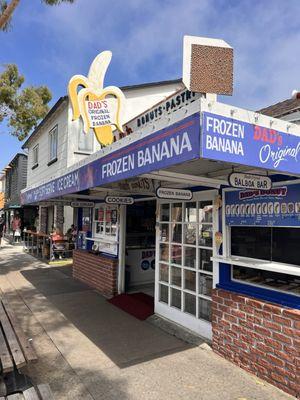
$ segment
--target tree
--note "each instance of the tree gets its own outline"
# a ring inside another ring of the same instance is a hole
[[[48,103],[52,97],[48,88],[44,86],[37,87],[29,86],[22,89],[22,86],[24,82],[24,77],[20,75],[17,66],[13,64],[8,64],[4,70],[0,75],[0,123],[7,123],[8,126],[12,135],[17,137],[20,141],[27,137],[31,130],[36,127],[39,121],[44,118],[48,111]]]
[[[21,0],[12,0],[9,2],[6,0],[0,0],[0,30],[5,31],[8,29],[13,13],[15,9],[19,4]],[[42,0],[45,4],[53,6],[54,5],[58,5],[64,2],[72,3],[76,0]]]

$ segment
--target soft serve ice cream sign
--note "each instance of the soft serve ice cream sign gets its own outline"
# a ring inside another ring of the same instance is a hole
[[[207,112],[203,112],[202,138],[201,153],[202,157],[217,160],[274,170],[291,173],[300,174],[300,136],[294,135],[231,118]]]
[[[73,120],[77,120],[81,116],[83,123],[83,129],[86,134],[89,134],[89,130],[92,128],[99,143],[103,146],[109,145],[114,141],[113,126],[123,133],[122,123],[125,101],[125,97],[122,91],[118,88],[114,86],[104,87],[104,79],[106,71],[111,61],[112,55],[111,51],[104,51],[97,56],[92,63],[89,70],[88,76],[78,75],[73,76],[69,81],[68,90],[73,112]]]

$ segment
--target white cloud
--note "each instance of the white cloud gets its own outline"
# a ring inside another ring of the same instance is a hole
[[[58,7],[48,7],[44,6],[30,12],[23,21],[24,25],[35,24],[43,34],[44,40],[48,47],[47,57],[44,56],[44,65],[55,75],[65,87],[68,79],[74,73],[86,73],[90,62],[99,51],[106,49],[112,49],[114,56],[108,77],[120,84],[126,84],[179,77],[181,73],[182,41],[183,34],[217,37],[227,40],[235,49],[235,96],[225,100],[240,106],[254,109],[288,97],[292,89],[298,87],[298,70],[297,61],[300,55],[300,30],[298,22],[300,9],[300,2],[296,0],[285,2],[279,0],[245,1],[215,0],[116,0],[107,2],[103,0],[78,0],[72,5],[62,5]]]

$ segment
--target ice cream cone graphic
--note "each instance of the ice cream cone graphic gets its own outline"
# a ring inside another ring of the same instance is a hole
[[[86,134],[92,127],[98,141],[102,146],[106,146],[112,143],[114,139],[112,126],[114,125],[121,132],[123,132],[122,123],[122,119],[125,100],[125,96],[119,88],[114,86],[103,87],[105,74],[112,58],[112,53],[109,51],[104,51],[97,56],[92,63],[87,77],[80,75],[74,75],[70,80],[68,86],[68,91],[73,113],[73,120],[77,120],[81,116],[83,123],[83,129]],[[90,109],[86,106],[89,105]]]

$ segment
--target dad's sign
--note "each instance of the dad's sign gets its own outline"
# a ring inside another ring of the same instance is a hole
[[[228,179],[229,183],[232,187],[238,188],[251,189],[262,189],[266,190],[271,189],[272,185],[272,182],[270,178],[266,176],[261,176],[261,175],[242,173],[234,172],[229,175]]]
[[[300,136],[278,131],[257,125],[211,113],[203,112],[202,140],[201,153],[202,157],[214,160],[223,161],[279,171],[282,172],[300,174]]]
[[[104,100],[86,101],[85,104],[90,127],[95,128],[95,127],[111,125],[116,124],[117,114],[117,106],[118,108],[117,99],[109,98]]]
[[[180,200],[191,200],[193,196],[192,192],[189,190],[173,188],[159,187],[156,192],[156,196],[161,199]]]

